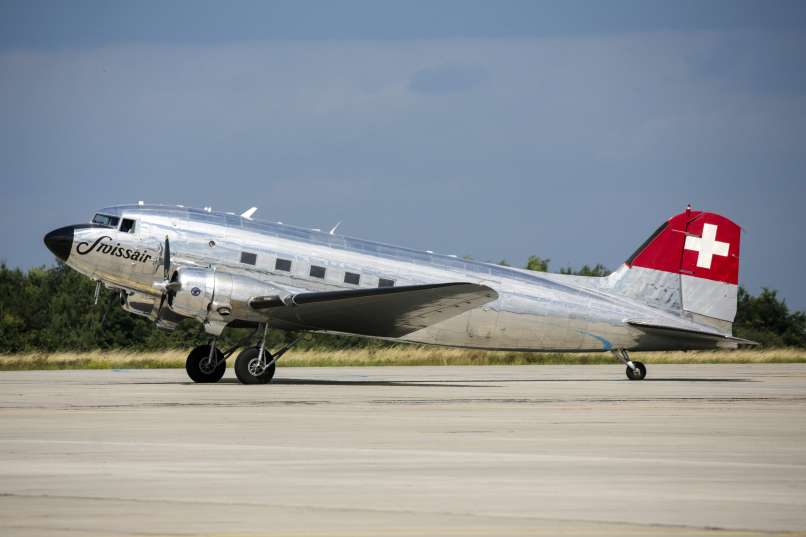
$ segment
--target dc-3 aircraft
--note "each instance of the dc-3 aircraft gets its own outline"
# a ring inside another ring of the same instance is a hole
[[[215,382],[223,378],[227,358],[246,343],[235,361],[236,376],[245,385],[270,382],[278,359],[290,346],[271,352],[265,346],[267,327],[298,331],[319,331],[467,348],[524,351],[608,351],[625,364],[629,380],[645,379],[646,365],[629,359],[628,351],[733,348],[746,341],[730,335],[736,311],[741,227],[719,214],[688,209],[664,222],[615,272],[606,277],[587,277],[535,272],[400,247],[320,231],[253,219],[254,207],[239,215],[168,205],[138,204],[101,208],[88,223],[59,228],[44,236],[45,245],[66,264],[116,292],[125,311],[153,319],[160,328],[173,329],[182,318],[199,320],[212,341],[191,351],[186,361],[187,374],[194,382]],[[253,335],[226,353],[215,345],[225,327],[254,327]]]

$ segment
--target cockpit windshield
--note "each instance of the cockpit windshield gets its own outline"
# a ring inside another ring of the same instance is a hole
[[[119,218],[114,216],[105,215],[100,213],[96,213],[92,220],[92,223],[112,227],[117,227],[119,222]]]

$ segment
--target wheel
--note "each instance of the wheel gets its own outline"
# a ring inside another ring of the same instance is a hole
[[[646,368],[644,364],[635,360],[632,365],[636,366],[634,370],[629,367],[626,368],[626,372],[628,379],[633,380],[643,380],[646,375]]]
[[[242,351],[236,359],[234,368],[237,377],[242,384],[266,384],[273,378],[277,364],[273,364],[263,372],[259,372],[260,363],[258,347],[251,347]],[[267,362],[271,360],[271,354],[264,349],[264,355]]]
[[[226,370],[226,363],[222,352],[216,347],[214,351],[214,361],[211,363],[209,359],[210,345],[202,345],[193,349],[188,356],[186,362],[186,370],[188,375],[194,382],[201,383],[209,383],[218,382],[223,376]]]

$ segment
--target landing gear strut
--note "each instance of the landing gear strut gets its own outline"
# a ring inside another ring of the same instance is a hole
[[[628,353],[625,349],[615,349],[611,351],[616,358],[626,365],[626,375],[629,380],[643,380],[646,375],[646,366],[642,363],[638,361],[634,361],[630,360]]]
[[[294,345],[297,343],[298,339],[293,341],[282,348],[277,352],[273,354],[265,349],[265,340],[268,328],[266,324],[263,337],[260,346],[250,347],[242,351],[236,359],[234,368],[237,377],[242,384],[264,384],[270,382],[274,375],[276,367],[277,360]]]

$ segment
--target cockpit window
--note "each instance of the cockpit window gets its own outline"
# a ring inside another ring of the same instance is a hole
[[[135,222],[133,219],[123,218],[119,228],[121,232],[134,233]]]
[[[93,218],[92,222],[96,224],[112,227],[117,227],[120,218],[116,217],[97,213]]]

